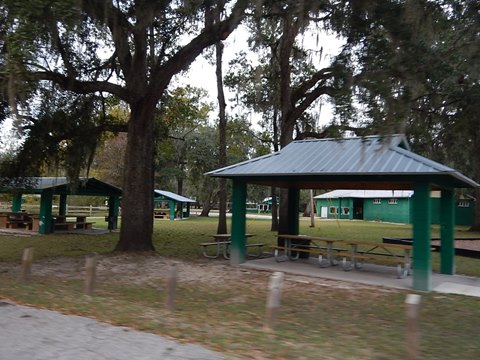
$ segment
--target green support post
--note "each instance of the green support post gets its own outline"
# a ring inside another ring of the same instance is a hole
[[[11,208],[12,212],[21,212],[22,204],[22,194],[14,194],[13,197],[12,202],[12,206]]]
[[[430,184],[421,182],[414,185],[413,210],[413,289],[423,291],[431,291],[431,270],[432,266],[431,262],[431,236],[430,232],[431,220]]]
[[[40,216],[39,233],[44,234],[48,234],[52,232],[52,213],[53,193],[53,189],[46,189],[42,191],[40,203]]]
[[[189,218],[190,216],[190,203],[187,203],[186,206],[186,217]]]
[[[59,206],[59,215],[64,216],[66,216],[67,212],[67,196],[66,194],[62,194],[60,195]]]
[[[169,214],[170,220],[174,220],[175,218],[175,202],[172,200],[170,200],[169,203]]]
[[[441,257],[440,272],[443,274],[448,274],[452,275],[455,274],[455,256],[454,237],[455,215],[455,207],[454,194],[453,190],[449,189],[447,190],[442,190],[441,195],[441,250],[440,259]]]
[[[231,265],[237,265],[246,262],[246,244],[245,237],[246,233],[245,229],[246,223],[246,183],[242,181],[234,179],[233,182],[232,205],[232,225],[231,234],[230,257],[230,261]]]

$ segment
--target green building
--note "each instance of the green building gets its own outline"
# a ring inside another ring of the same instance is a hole
[[[406,190],[336,190],[315,197],[316,202],[317,214],[320,218],[377,221],[399,223],[412,223],[413,205],[413,200],[414,192]],[[455,213],[456,225],[472,225],[474,213],[474,201],[467,199],[456,200],[455,207]],[[440,224],[440,193],[433,191],[431,194],[432,224]]]

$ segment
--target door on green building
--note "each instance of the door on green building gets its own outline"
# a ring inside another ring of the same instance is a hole
[[[353,201],[353,207],[354,211],[353,218],[356,219],[363,220],[364,216],[363,215],[363,209],[364,199],[360,198],[354,198]]]

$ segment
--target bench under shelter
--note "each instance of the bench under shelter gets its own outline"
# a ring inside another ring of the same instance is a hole
[[[423,291],[431,291],[432,285],[431,232],[431,205],[430,194],[432,190],[439,190],[441,194],[441,236],[440,273],[453,275],[455,271],[454,226],[454,188],[476,188],[480,185],[454,169],[411,152],[405,135],[388,135],[345,138],[314,139],[293,141],[277,152],[242,162],[209,172],[209,176],[232,179],[232,229],[230,251],[230,263],[235,265],[245,262],[247,252],[245,244],[247,184],[254,184],[281,188],[280,207],[285,206],[289,209],[284,215],[281,211],[279,221],[279,233],[295,235],[299,235],[299,189],[409,190],[414,190],[413,205],[413,289]]]
[[[67,198],[69,195],[92,196],[99,196],[108,198],[108,226],[110,230],[116,229],[118,225],[118,220],[121,194],[122,190],[112,185],[94,178],[81,178],[74,182],[64,177],[29,177],[5,183],[0,188],[0,193],[7,193],[12,195],[12,206],[11,211],[14,213],[20,213],[22,208],[22,197],[26,194],[33,194],[40,195],[40,204],[38,232],[45,235],[54,231],[53,218],[57,215],[53,213],[53,199],[54,195],[59,196],[58,216],[65,217],[67,212]]]

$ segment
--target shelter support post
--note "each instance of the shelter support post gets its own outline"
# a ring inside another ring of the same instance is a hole
[[[430,232],[431,218],[430,184],[425,182],[419,182],[414,184],[413,211],[413,289],[423,291],[431,291],[431,236]]]
[[[41,192],[40,209],[40,216],[39,229],[39,233],[43,234],[47,234],[52,232],[52,213],[53,193],[53,189],[46,189]]]
[[[452,275],[455,274],[455,255],[454,236],[455,214],[455,207],[454,194],[453,190],[449,189],[447,190],[442,190],[441,195],[441,237],[440,272],[443,274],[448,274]]]
[[[67,212],[67,196],[66,194],[62,194],[60,195],[59,206],[59,215],[64,216],[66,216]]]
[[[242,181],[234,179],[233,182],[232,205],[232,227],[231,234],[230,257],[230,261],[231,265],[237,265],[246,261],[246,242],[245,237],[246,233],[245,229],[246,223],[246,183]]]
[[[21,211],[22,203],[22,194],[20,193],[18,194],[14,194],[13,197],[12,202],[12,206],[11,208],[12,212],[19,212]]]
[[[169,202],[169,216],[170,220],[174,220],[175,218],[175,201],[171,200]]]
[[[299,209],[300,193],[299,189],[289,188],[288,191],[288,215],[287,224],[288,234],[295,235],[299,235]],[[302,246],[310,246],[310,240],[292,240],[292,244]],[[299,257],[304,259],[308,259],[310,255],[308,252],[300,252]]]
[[[119,202],[120,204],[119,197],[117,196],[109,196],[108,203],[108,229],[110,230],[114,230],[118,228]]]
[[[288,218],[287,220],[288,234],[295,235],[299,235],[299,208],[300,194],[298,189],[288,188]]]
[[[190,203],[186,203],[186,212],[185,217],[188,218],[190,217]]]

